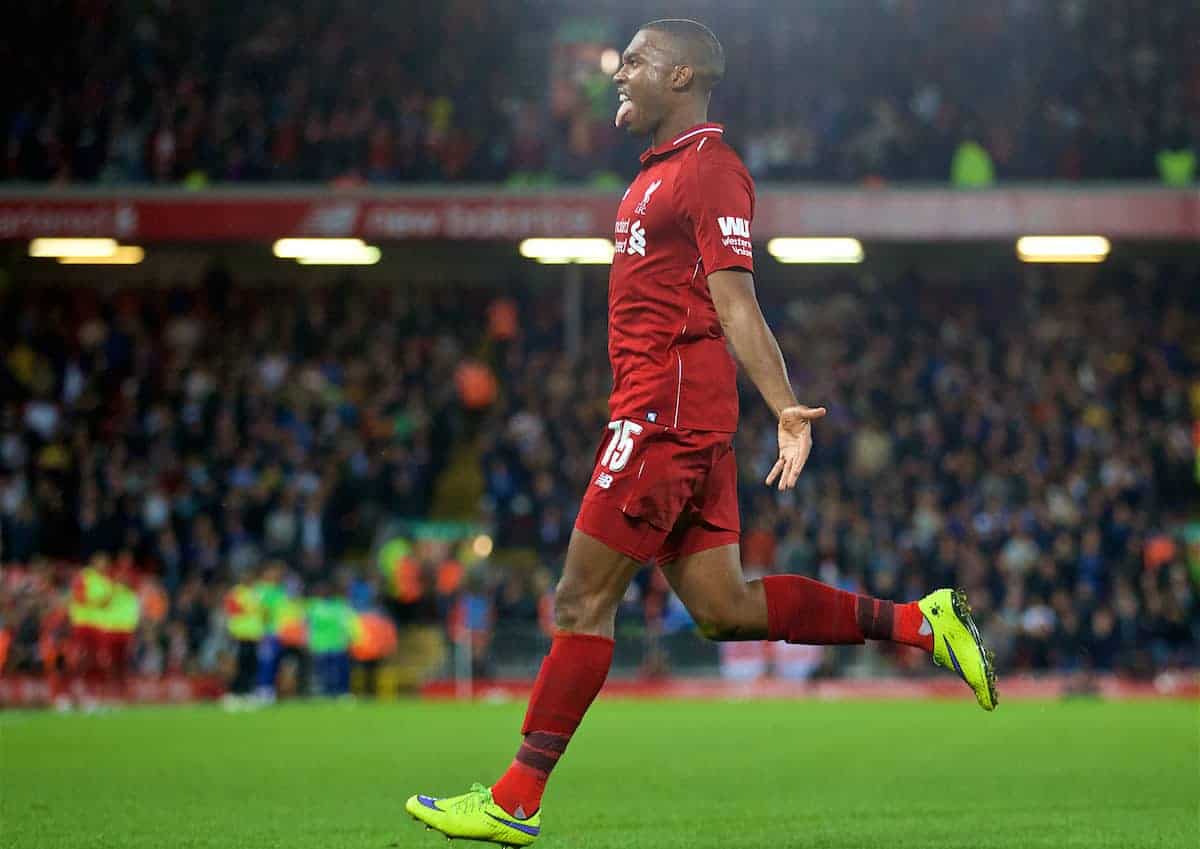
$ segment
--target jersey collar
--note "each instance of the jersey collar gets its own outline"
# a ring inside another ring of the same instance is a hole
[[[703,123],[690,128],[677,135],[673,140],[648,149],[641,154],[640,160],[643,164],[652,158],[665,155],[700,141],[705,138],[714,135],[720,137],[724,131],[723,125],[714,123]]]

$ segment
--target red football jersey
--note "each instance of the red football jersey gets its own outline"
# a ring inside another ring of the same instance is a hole
[[[737,154],[722,141],[723,127],[706,123],[684,132],[672,141],[647,150],[641,157],[642,169],[621,200],[615,227],[615,253],[609,281],[609,353],[614,385],[609,404],[611,420],[626,419],[653,422],[675,428],[727,432],[736,431],[738,414],[735,362],[730,354],[707,286],[707,275],[722,269],[754,270],[750,228],[755,203],[753,181]]]

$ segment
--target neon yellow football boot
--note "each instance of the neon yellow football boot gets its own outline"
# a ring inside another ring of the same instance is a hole
[[[476,782],[468,793],[453,797],[435,798],[424,795],[414,795],[406,801],[406,810],[415,819],[425,824],[428,829],[435,829],[449,838],[457,838],[494,843],[508,847],[523,847],[532,844],[540,834],[540,810],[527,819],[516,819],[493,801],[490,788]]]
[[[973,690],[980,706],[987,711],[993,711],[998,703],[994,654],[984,646],[964,594],[960,590],[942,589],[929,594],[917,603],[932,630],[934,662],[938,665],[955,671]]]

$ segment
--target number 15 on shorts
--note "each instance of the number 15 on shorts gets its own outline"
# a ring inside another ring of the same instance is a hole
[[[600,465],[613,472],[618,472],[625,468],[632,456],[634,448],[633,438],[643,432],[643,426],[635,422],[627,420],[619,420],[608,423],[608,428],[614,432],[608,444],[602,459]]]

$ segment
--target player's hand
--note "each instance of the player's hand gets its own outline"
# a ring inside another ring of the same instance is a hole
[[[779,457],[765,480],[765,484],[769,486],[778,478],[778,490],[791,489],[795,484],[806,462],[812,447],[811,422],[824,416],[827,412],[824,407],[811,408],[804,406],[794,406],[783,409],[780,414],[778,427]]]

